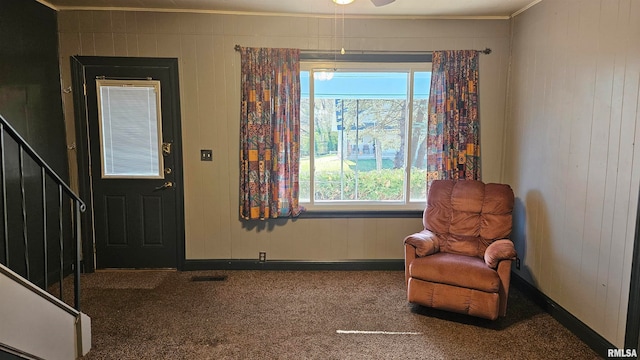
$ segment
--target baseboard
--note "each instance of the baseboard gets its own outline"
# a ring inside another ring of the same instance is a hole
[[[517,288],[525,295],[541,307],[565,327],[572,332],[601,356],[606,359],[608,355],[608,349],[616,349],[617,347],[612,344],[581,321],[524,279],[514,272],[511,273],[511,284]]]
[[[404,259],[374,260],[359,260],[337,261],[299,261],[269,260],[264,262],[248,259],[234,259],[232,260],[185,260],[184,265],[182,270],[186,271],[203,270],[305,270],[309,271],[324,270],[347,271],[404,271]]]

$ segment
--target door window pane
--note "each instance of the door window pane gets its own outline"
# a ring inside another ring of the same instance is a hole
[[[101,137],[102,178],[163,178],[161,146],[160,81],[150,81],[97,80],[99,117]]]

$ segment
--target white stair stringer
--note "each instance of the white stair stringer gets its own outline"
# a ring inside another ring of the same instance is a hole
[[[76,359],[87,354],[91,346],[91,321],[88,316],[76,310],[28,281],[6,267],[0,263],[0,321],[0,349],[22,357],[37,359],[65,360]]]

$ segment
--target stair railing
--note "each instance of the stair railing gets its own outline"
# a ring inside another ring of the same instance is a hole
[[[50,284],[49,273],[49,259],[48,252],[49,246],[47,232],[48,217],[47,200],[47,179],[53,180],[57,186],[58,208],[59,255],[59,279],[55,282],[59,282],[59,299],[64,302],[64,295],[63,286],[65,273],[64,268],[65,241],[64,234],[64,193],[72,202],[71,222],[74,226],[75,248],[75,256],[72,267],[74,274],[74,308],[80,312],[80,283],[81,249],[81,212],[86,211],[86,205],[60,177],[20,135],[8,122],[5,118],[0,115],[0,180],[2,204],[4,245],[4,256],[5,264],[8,268],[14,260],[10,258],[8,208],[7,204],[6,147],[5,134],[9,135],[16,143],[18,147],[22,230],[22,238],[24,249],[24,265],[26,269],[26,279],[30,281],[30,269],[29,242],[34,240],[29,238],[27,203],[25,180],[25,155],[31,158],[40,168],[40,173],[42,197],[42,215],[43,219],[42,244],[44,251],[44,274],[43,290],[47,291]]]

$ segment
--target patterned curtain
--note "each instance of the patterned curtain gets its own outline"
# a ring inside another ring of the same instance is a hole
[[[300,92],[299,69],[299,49],[240,48],[241,56],[241,97],[240,216],[244,219],[264,219],[300,215],[301,209],[298,204],[299,138],[300,117],[299,112]]]
[[[427,148],[428,157],[427,174],[427,184],[437,179],[481,179],[480,162],[480,143],[478,101],[478,52],[474,50],[462,51],[437,51],[433,53],[431,85],[429,104]]]

